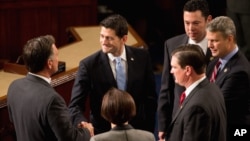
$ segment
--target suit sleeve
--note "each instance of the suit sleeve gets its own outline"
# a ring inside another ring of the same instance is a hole
[[[165,44],[164,57],[164,62],[162,74],[161,84],[161,88],[158,100],[158,125],[159,131],[166,131],[167,128],[171,121],[172,114],[173,104],[174,95],[170,95],[171,91],[170,93],[171,90],[173,94],[174,83],[172,75],[170,73],[171,68],[170,63],[170,58],[167,44],[167,40]]]
[[[87,73],[88,73],[87,69],[83,61],[81,61],[79,67],[77,74],[72,90],[71,100],[69,106],[71,117],[72,120],[74,125],[76,125],[80,123],[82,121],[87,121],[87,118],[83,116],[86,109],[86,107],[85,107],[87,99],[90,86],[90,81]]]
[[[150,58],[148,52],[147,53],[147,60],[148,64],[146,76],[147,86],[144,88],[148,89],[146,91],[147,95],[146,100],[146,109],[148,110],[144,111],[148,113],[146,114],[149,122],[148,124],[152,124],[148,127],[150,128],[154,128],[150,131],[154,131],[155,126],[155,122],[153,122],[151,121],[156,121],[155,118],[156,118],[157,104],[157,97],[156,88],[155,79],[154,75]]]
[[[58,95],[55,95],[52,99],[50,104],[48,107],[48,111],[47,115],[48,121],[50,125],[51,129],[59,141],[88,141],[90,138],[90,132],[86,129],[78,128],[74,127],[70,119],[69,113],[66,104],[63,99],[63,98]]]

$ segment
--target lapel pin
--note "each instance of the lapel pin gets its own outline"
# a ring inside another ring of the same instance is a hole
[[[225,67],[224,72],[227,72],[229,70],[226,68]]]
[[[134,58],[131,58],[131,61],[134,61]]]
[[[215,57],[210,57],[210,61],[212,61],[214,58]]]

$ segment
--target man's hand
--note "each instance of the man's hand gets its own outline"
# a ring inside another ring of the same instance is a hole
[[[158,133],[159,141],[165,141],[165,133],[164,132],[160,132]]]
[[[82,122],[78,124],[78,127],[81,128],[86,128],[90,131],[90,135],[93,136],[94,136],[94,128],[92,124],[87,122],[82,121]]]

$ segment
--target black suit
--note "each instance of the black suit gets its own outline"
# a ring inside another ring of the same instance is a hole
[[[225,64],[224,68],[220,69],[219,73],[217,75],[215,83],[219,86],[223,94],[225,101],[226,105],[228,122],[229,126],[240,125],[250,125],[250,65],[245,56],[239,51]],[[218,57],[217,59],[212,60],[207,69],[207,74],[208,78],[210,78],[214,67],[217,61],[218,61]]]
[[[216,85],[209,82],[208,79],[205,79],[200,82],[191,92],[186,98],[183,103],[181,108],[179,108],[174,116],[172,121],[167,131],[166,140],[169,141],[226,141],[226,112],[224,100],[222,93]]]
[[[114,77],[109,63],[109,59],[107,55],[100,50],[92,55],[84,59],[80,63],[79,68],[75,82],[73,87],[72,94],[71,102],[69,106],[72,116],[74,124],[78,124],[81,120],[82,121],[87,119],[82,115],[86,108],[84,106],[86,103],[86,98],[89,97],[90,101],[90,108],[91,112],[90,119],[95,129],[95,134],[105,132],[111,129],[110,123],[103,119],[100,114],[101,103],[103,95],[112,87],[117,87],[116,81]],[[130,124],[137,129],[141,129],[150,131],[154,132],[155,121],[155,117],[157,104],[157,98],[155,85],[155,81],[152,69],[150,58],[148,53],[146,50],[132,47],[125,46],[126,53],[128,70],[127,71],[127,82],[126,91],[131,94],[135,101],[137,115],[131,120]]]
[[[172,51],[178,47],[183,44],[187,44],[189,38],[186,34],[182,34],[169,39],[165,42],[164,61],[163,69],[162,73],[161,88],[158,101],[158,126],[160,131],[166,131],[166,129],[170,123],[172,118],[172,112],[173,114],[177,111],[179,103],[179,98],[181,94],[185,89],[185,88],[175,83],[173,76],[170,72],[171,68],[170,62],[171,60],[171,55]],[[208,49],[206,54],[207,62],[209,62],[211,55],[211,53],[209,49]]]
[[[49,83],[39,77],[28,74],[25,78],[19,79],[14,81],[9,87],[7,97],[7,102],[10,120],[13,121],[18,141],[64,141],[86,141],[90,139],[90,132],[86,129],[78,129],[74,127],[71,122],[69,112],[64,100],[50,85]]]

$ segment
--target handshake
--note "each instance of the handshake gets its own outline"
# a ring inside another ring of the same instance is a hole
[[[87,128],[89,131],[91,136],[94,136],[94,128],[92,124],[87,122],[82,121],[82,122],[78,124],[78,128]]]

